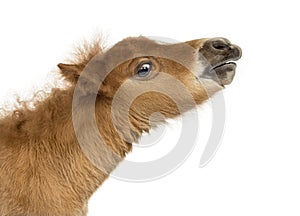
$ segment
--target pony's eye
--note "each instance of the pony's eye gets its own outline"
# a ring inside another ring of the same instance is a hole
[[[143,63],[138,69],[137,73],[135,74],[139,77],[146,77],[150,74],[152,67],[151,63]]]

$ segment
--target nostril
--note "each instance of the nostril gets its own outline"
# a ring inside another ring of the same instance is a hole
[[[226,41],[220,40],[214,40],[216,41],[212,41],[212,47],[218,50],[225,50],[223,51],[227,50],[230,50],[230,44],[225,42]]]

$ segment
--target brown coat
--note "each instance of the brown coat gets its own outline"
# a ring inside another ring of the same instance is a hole
[[[166,118],[173,118],[203,102],[210,96],[223,88],[223,83],[204,78],[200,83],[201,76],[213,60],[215,55],[205,48],[206,43],[212,43],[209,39],[196,40],[177,44],[161,44],[143,37],[125,39],[105,52],[98,41],[83,46],[78,50],[75,60],[69,64],[59,64],[61,75],[72,84],[64,89],[54,89],[43,101],[35,101],[34,108],[29,107],[30,101],[22,103],[20,108],[10,112],[0,119],[0,216],[83,216],[87,214],[87,204],[90,197],[131,149],[133,141],[137,141],[143,132],[148,132],[150,127],[163,122],[163,118],[149,121],[151,114],[158,112],[162,113]],[[94,109],[97,131],[95,131],[91,122],[86,121],[85,116]],[[151,73],[144,78],[145,67],[151,65]],[[202,49],[207,62],[199,56]],[[219,50],[223,47],[214,47]],[[74,117],[78,124],[74,123]],[[97,132],[100,136],[94,136]]]

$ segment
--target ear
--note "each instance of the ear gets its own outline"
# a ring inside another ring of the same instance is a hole
[[[72,83],[76,83],[81,73],[83,68],[79,65],[75,64],[65,64],[61,63],[57,65],[60,70],[63,77]]]
[[[97,87],[98,89],[98,94],[108,95],[111,91],[111,86],[107,85],[105,81],[104,80],[99,88],[97,80],[101,80],[101,74],[97,73],[94,72],[96,71],[100,71],[103,67],[103,65],[99,62],[93,64],[93,61],[89,66],[85,67],[83,65],[73,64],[67,64],[61,63],[57,65],[60,70],[60,71],[64,78],[74,84],[78,84],[78,80],[81,74],[83,75],[79,87],[81,89],[85,92],[89,93],[94,92]],[[85,69],[86,74],[82,74],[82,71]]]

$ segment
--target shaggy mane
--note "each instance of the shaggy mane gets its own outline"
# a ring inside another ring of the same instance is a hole
[[[17,122],[20,122],[26,114],[28,112],[33,111],[36,107],[47,99],[49,99],[55,95],[58,91],[63,89],[67,89],[75,85],[63,75],[59,69],[56,70],[50,72],[48,76],[51,76],[50,81],[46,82],[42,88],[38,90],[32,90],[32,96],[23,98],[17,94],[13,94],[12,98],[9,102],[5,102],[0,105],[0,121],[5,118],[9,118],[13,119]],[[90,40],[84,39],[79,45],[75,45],[70,57],[66,60],[72,64],[85,68],[84,67],[94,56],[99,54],[103,54],[106,48],[105,40],[103,35],[101,33]]]
[[[85,39],[82,43],[81,41],[80,45],[76,45],[71,57],[71,59],[68,59],[69,62],[73,64],[80,65],[86,65],[95,55],[99,54],[103,54],[106,49],[106,43],[103,35],[101,33],[100,36],[96,36],[90,41]]]

